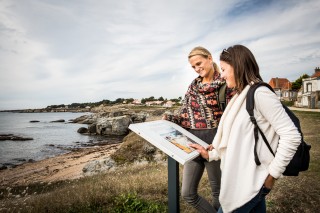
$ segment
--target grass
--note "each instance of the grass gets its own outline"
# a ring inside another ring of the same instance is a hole
[[[167,212],[167,166],[159,163],[152,162],[152,159],[148,159],[147,151],[145,158],[151,161],[148,165],[130,166],[124,162],[124,158],[131,161],[139,159],[135,156],[144,156],[140,153],[151,148],[146,149],[142,142],[135,144],[131,141],[142,140],[131,135],[126,139],[128,140],[124,146],[130,152],[119,151],[116,155],[123,166],[115,171],[84,178],[77,180],[49,183],[37,183],[26,186],[20,186],[8,188],[0,186],[0,212],[53,212],[79,213],[90,212]],[[320,207],[320,163],[320,113],[304,112],[300,112],[296,111],[295,113],[300,119],[305,138],[308,144],[311,144],[311,160],[309,170],[301,173],[298,177],[285,177],[278,180],[273,190],[267,197],[267,211],[279,213],[294,212],[317,212]],[[206,173],[200,182],[199,193],[211,201],[210,189]],[[184,201],[180,199],[180,206],[181,212],[195,213],[196,211]],[[180,174],[183,169],[180,165]],[[139,153],[136,149],[140,149]]]
[[[276,181],[275,187],[267,198],[267,202],[268,212],[282,213],[285,212],[318,212],[320,207],[319,200],[320,202],[320,166],[319,162],[320,158],[320,113],[310,112],[294,111],[300,120],[303,134],[306,142],[312,146],[310,151],[311,159],[308,171],[300,173],[298,177],[285,177]]]

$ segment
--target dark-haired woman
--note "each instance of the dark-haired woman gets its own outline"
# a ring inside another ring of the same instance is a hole
[[[273,187],[275,180],[279,178],[292,158],[300,142],[301,138],[300,134],[281,104],[277,96],[270,90],[266,87],[260,87],[255,91],[254,98],[254,114],[260,129],[262,130],[275,154],[275,158],[271,153],[261,137],[259,137],[257,148],[257,153],[261,162],[261,166],[257,166],[254,159],[254,127],[246,110],[246,95],[251,85],[256,82],[262,81],[259,71],[259,67],[252,52],[244,46],[240,45],[236,45],[222,51],[220,58],[221,75],[226,81],[228,87],[234,88],[237,92],[229,103],[220,121],[217,133],[212,144],[214,148],[211,152],[198,145],[190,145],[197,149],[204,158],[209,158],[209,161],[221,159],[221,167],[222,173],[220,197],[219,198],[221,205],[219,212],[257,212],[261,213],[266,212],[265,197]]]

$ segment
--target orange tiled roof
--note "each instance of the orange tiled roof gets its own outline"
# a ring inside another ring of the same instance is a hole
[[[273,88],[289,89],[291,89],[292,84],[291,83],[288,79],[284,78],[273,78],[269,81],[269,85]]]
[[[311,78],[316,77],[320,77],[320,71],[316,71],[311,77]]]

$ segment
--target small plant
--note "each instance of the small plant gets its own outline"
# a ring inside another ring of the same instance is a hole
[[[293,106],[294,105],[294,101],[281,101],[283,104],[289,107]]]
[[[152,213],[165,212],[165,207],[159,204],[154,203],[143,200],[137,197],[137,196],[138,195],[129,193],[127,194],[122,194],[119,196],[115,198],[115,206],[112,212],[117,213],[128,213],[135,212],[148,213]]]

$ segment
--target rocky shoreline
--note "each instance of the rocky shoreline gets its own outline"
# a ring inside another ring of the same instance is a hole
[[[161,119],[161,115],[168,109],[164,108],[140,109],[137,110],[125,108],[120,106],[112,107],[105,107],[101,106],[92,110],[95,112],[67,121],[73,123],[87,124],[89,128],[79,128],[78,132],[82,134],[94,135],[111,138],[109,137],[119,138],[118,142],[114,141],[114,143],[110,142],[110,140],[102,140],[97,144],[92,144],[88,143],[86,147],[78,148],[71,148],[70,152],[50,158],[38,161],[27,160],[19,165],[0,169],[0,185],[21,185],[37,182],[47,182],[70,179],[79,178],[97,171],[97,167],[101,168],[102,166],[109,167],[103,169],[110,169],[115,162],[108,157],[121,147],[122,142],[121,138],[125,137],[129,132],[128,126],[132,123]]]
[[[85,112],[89,112],[92,110],[85,108],[82,109],[78,108],[53,108],[43,108],[39,109],[26,109],[8,110],[0,110],[0,112],[4,112],[21,113],[40,113],[57,112],[71,112],[78,113]]]
[[[75,150],[66,154],[59,155],[54,157],[34,162],[29,162],[16,166],[16,167],[3,170],[0,171],[0,183],[1,187],[10,187],[20,185],[26,185],[34,183],[41,183],[45,182],[49,183],[55,181],[60,181],[64,180],[80,178],[85,176],[83,169],[87,164],[93,161],[100,160],[104,159],[119,148],[121,144],[110,144],[108,145],[103,145],[95,147],[84,148]]]

